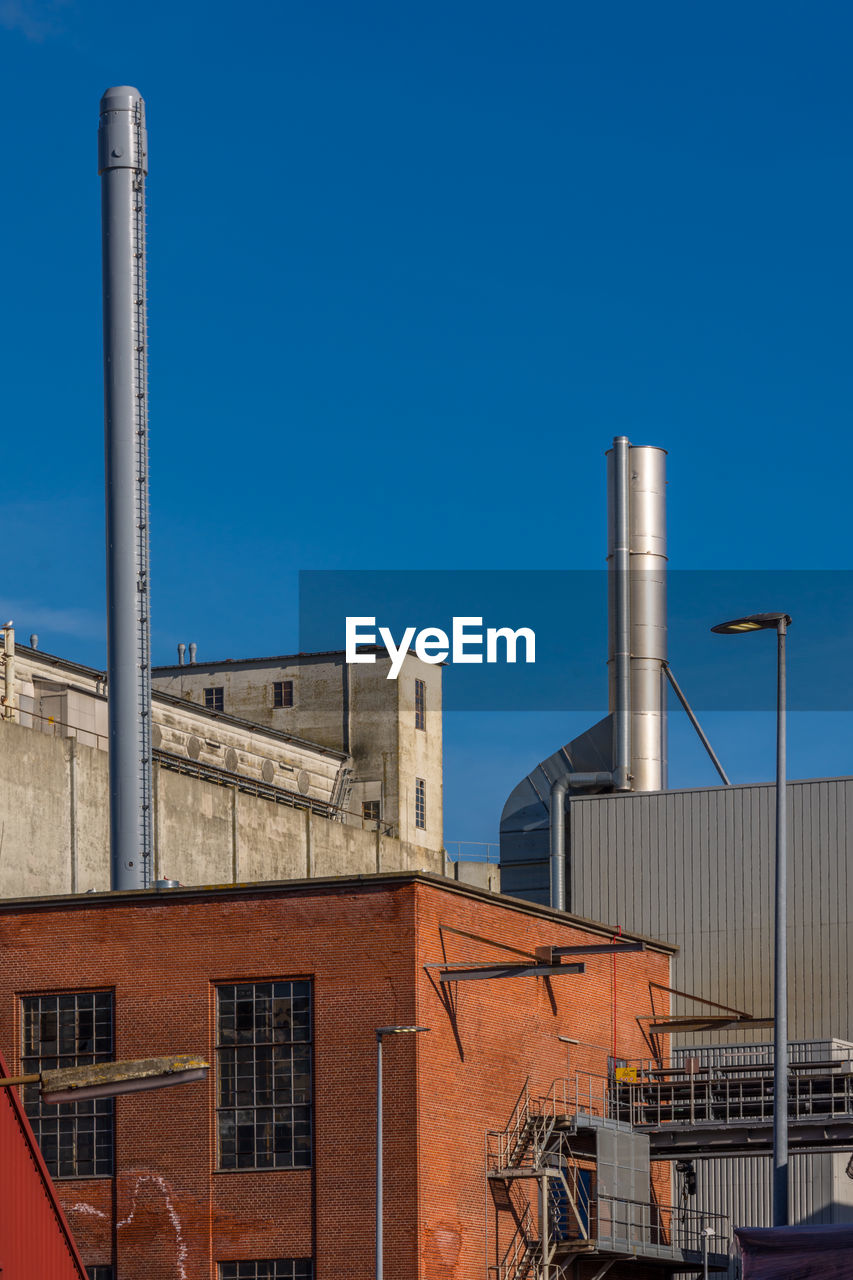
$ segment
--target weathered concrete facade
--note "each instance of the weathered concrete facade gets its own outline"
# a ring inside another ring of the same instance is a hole
[[[379,819],[384,827],[404,841],[437,851],[443,846],[442,773],[441,669],[407,654],[397,679],[389,679],[390,660],[382,649],[373,663],[347,664],[344,652],[293,655],[154,668],[154,689],[196,705],[204,705],[206,690],[220,690],[224,713],[346,753],[352,760],[351,809],[360,816],[364,803],[379,802]],[[423,784],[425,827],[417,826],[416,793],[419,781]],[[276,685],[289,684],[285,697],[291,705],[276,706]],[[422,682],[422,728],[416,713],[416,681]]]
[[[333,820],[310,806],[296,807],[271,787],[252,792],[252,781],[183,774],[154,756],[154,875],[192,885],[423,869],[444,872],[444,855],[364,827]],[[73,738],[50,737],[14,723],[0,723],[0,897],[107,890],[109,886],[108,757],[105,751],[86,746]]]
[[[301,722],[325,740],[317,743],[283,730],[280,716],[265,715],[262,704],[273,683],[254,677],[240,711],[257,715],[260,724],[208,709],[188,697],[155,690],[153,708],[154,876],[196,885],[424,869],[497,889],[497,868],[476,864],[452,864],[444,859],[441,825],[441,727],[440,676],[434,668],[407,658],[399,681],[384,681],[388,663],[359,668],[347,697],[349,732],[342,724],[341,664],[321,659],[304,663],[307,674],[299,686]],[[109,889],[108,752],[105,678],[101,672],[20,645],[14,658],[14,676],[4,719],[0,719],[0,897]],[[375,797],[404,818],[393,821],[364,817],[361,799]],[[418,828],[413,811],[415,778],[425,779],[427,828]],[[361,780],[353,783],[354,757],[332,744],[336,734],[339,741],[350,737],[359,745]],[[415,729],[415,679],[424,677],[424,729]],[[195,673],[202,689],[211,676]]]

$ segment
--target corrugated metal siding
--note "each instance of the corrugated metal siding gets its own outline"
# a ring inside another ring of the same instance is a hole
[[[28,1123],[16,1095],[11,1089],[3,1088],[0,1092],[0,1202],[3,1208],[0,1229],[0,1269],[5,1280],[86,1280],[86,1274]],[[8,1073],[0,1056],[0,1070],[5,1077]]]
[[[697,1192],[690,1200],[689,1209],[728,1215],[732,1227],[741,1226],[767,1227],[772,1225],[771,1157],[738,1157],[738,1158],[696,1160]],[[839,1211],[853,1212],[849,1195],[844,1207],[834,1204],[834,1167],[840,1159],[846,1164],[846,1158],[827,1154],[818,1156],[793,1155],[790,1161],[790,1207],[791,1223],[829,1223],[848,1220],[839,1216]],[[739,1274],[734,1259],[727,1274],[733,1280]],[[853,1183],[845,1179],[852,1189]]]
[[[681,948],[673,963],[673,986],[763,1016],[772,1010],[772,895],[775,849],[775,796],[773,786],[755,786],[580,798],[572,801],[568,907],[576,913],[675,943]],[[853,859],[853,837],[846,820],[853,811],[853,778],[789,783],[789,962],[790,1032],[797,1040],[853,1036],[853,876],[848,869]],[[692,1011],[696,1006],[675,1002],[674,1012]]]

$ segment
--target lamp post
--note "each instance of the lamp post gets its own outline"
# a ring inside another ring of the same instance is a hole
[[[382,1041],[384,1036],[416,1033],[430,1031],[427,1027],[411,1025],[383,1027],[376,1029],[377,1053],[377,1115],[376,1138],[376,1226],[375,1271],[376,1280],[383,1280],[383,1116],[382,1093]]]
[[[789,1179],[788,1174],[788,1081],[787,976],[787,818],[786,795],[786,678],[785,649],[787,629],[793,619],[785,613],[761,613],[715,625],[711,631],[720,634],[735,634],[768,629],[777,631],[777,733],[776,814],[774,1014],[773,1181],[772,1186],[773,1226],[788,1226]]]
[[[196,1055],[173,1055],[164,1057],[101,1063],[69,1068],[48,1070],[15,1077],[0,1078],[0,1087],[39,1084],[42,1102],[53,1104],[145,1091],[205,1078],[210,1064]]]

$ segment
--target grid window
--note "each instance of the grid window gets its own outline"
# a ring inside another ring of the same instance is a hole
[[[209,687],[204,689],[204,704],[206,708],[220,712],[224,710],[224,687],[220,686],[216,687]]]
[[[279,708],[286,708],[293,707],[294,703],[294,693],[293,680],[275,681],[273,685],[274,699],[274,707]]]
[[[311,1159],[311,981],[303,980],[219,986],[218,995],[217,1035],[219,1168],[309,1168]]]
[[[313,1272],[311,1259],[277,1259],[242,1262],[219,1262],[219,1280],[311,1280]]]
[[[426,689],[425,682],[420,679],[415,679],[415,728],[421,730],[426,730]]]
[[[415,786],[415,826],[420,829],[426,829],[426,783],[424,779],[417,778]]]
[[[378,821],[380,818],[380,802],[378,799],[362,801],[362,807],[363,819],[370,821]]]
[[[85,1065],[113,1060],[113,1005],[111,992],[88,992],[36,996],[22,998],[22,1074],[34,1074],[44,1070]],[[113,1174],[113,1098],[91,1099],[57,1105],[42,1103],[38,1084],[24,1086],[24,1106],[52,1177],[85,1177]]]
[[[86,1267],[86,1273],[89,1280],[114,1280],[114,1268],[110,1265],[95,1265]]]

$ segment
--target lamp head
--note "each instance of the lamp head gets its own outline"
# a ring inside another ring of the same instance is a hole
[[[778,630],[781,623],[786,627],[793,622],[789,614],[778,612],[769,612],[750,615],[715,625],[711,629],[712,633],[723,634],[738,634],[746,632],[768,629]]]
[[[404,1025],[402,1026],[389,1026],[376,1029],[377,1040],[386,1035],[394,1035],[412,1033],[425,1032],[431,1029],[427,1027],[412,1025]]]

